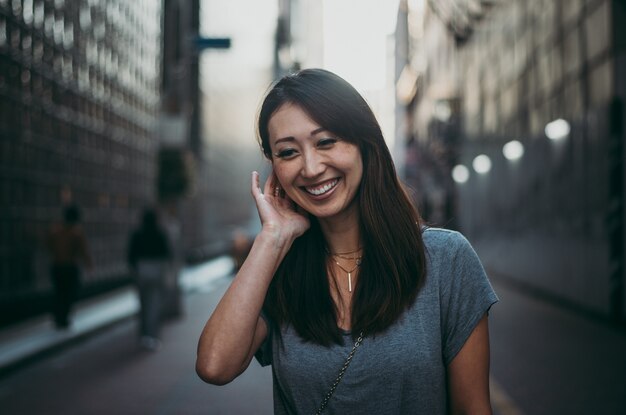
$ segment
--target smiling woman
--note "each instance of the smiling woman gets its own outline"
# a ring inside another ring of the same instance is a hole
[[[348,216],[357,215],[352,203],[359,187],[362,175],[362,163],[358,147],[334,135],[314,121],[298,105],[284,105],[272,116],[268,126],[273,164],[273,170],[278,182],[289,198],[299,206],[314,216],[327,220],[350,220]],[[351,221],[357,221],[357,216]]]
[[[392,159],[375,116],[360,94],[345,80],[326,70],[308,69],[281,79],[266,95],[258,117],[259,141],[273,169],[261,191],[258,174],[253,172],[252,191],[263,226],[248,257],[203,330],[198,347],[197,372],[205,381],[216,384],[228,383],[246,369],[254,356],[262,365],[273,364],[275,413],[336,413],[490,413],[488,385],[489,347],[486,313],[497,298],[472,247],[458,232],[425,228],[396,175]]]

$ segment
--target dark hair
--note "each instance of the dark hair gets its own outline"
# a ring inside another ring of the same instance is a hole
[[[402,187],[378,122],[366,101],[348,82],[331,72],[320,69],[307,69],[284,77],[273,86],[264,99],[258,118],[258,131],[261,148],[268,159],[273,159],[269,142],[268,124],[272,115],[284,104],[297,105],[317,123],[336,135],[358,147],[363,161],[363,175],[357,196],[360,213],[360,230],[363,243],[363,258],[352,304],[352,334],[355,338],[362,330],[366,335],[384,332],[413,303],[426,277],[425,255],[419,214]],[[275,274],[266,296],[265,311],[279,324],[291,324],[303,339],[324,345],[343,342],[342,336],[336,322],[336,310],[330,295],[330,286],[327,278],[326,243],[317,220],[311,217],[311,228],[296,240]]]
[[[80,210],[78,206],[74,204],[67,206],[64,208],[63,215],[64,220],[66,224],[72,225],[77,223],[80,222],[81,216]]]
[[[158,220],[156,211],[152,208],[146,208],[143,210],[142,217],[142,222],[141,224],[142,228],[147,229],[156,229],[158,224]]]

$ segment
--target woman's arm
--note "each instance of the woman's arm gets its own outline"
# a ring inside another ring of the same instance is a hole
[[[474,329],[460,351],[451,362],[448,367],[448,382],[450,414],[472,414],[488,415],[492,413],[490,402],[489,387],[489,363],[490,357],[488,325],[488,318],[486,313]]]
[[[261,309],[270,283],[275,272],[296,238],[309,228],[309,219],[296,212],[291,201],[285,198],[272,196],[275,183],[275,176],[270,177],[265,184],[264,194],[260,191],[258,173],[253,172],[252,190],[263,227],[255,240],[247,258],[206,324],[200,337],[197,351],[196,370],[199,376],[206,382],[216,384],[225,384],[231,381],[246,369],[255,353],[267,335],[267,327],[260,315]]]

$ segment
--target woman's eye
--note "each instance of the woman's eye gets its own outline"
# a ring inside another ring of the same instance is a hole
[[[285,159],[293,157],[296,153],[296,150],[292,149],[284,149],[279,151],[274,155],[279,158]]]
[[[318,141],[318,147],[327,147],[331,146],[337,142],[338,140],[335,138],[323,138]]]

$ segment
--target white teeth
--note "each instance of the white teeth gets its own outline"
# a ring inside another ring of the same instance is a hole
[[[306,188],[307,192],[308,192],[316,196],[321,195],[329,191],[330,190],[337,184],[338,180],[333,180],[335,181],[330,182],[323,186],[318,188]]]

